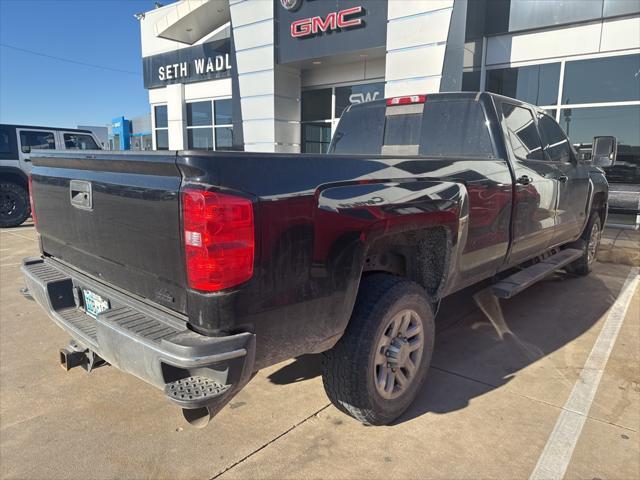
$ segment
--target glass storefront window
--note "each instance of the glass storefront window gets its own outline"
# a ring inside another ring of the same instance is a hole
[[[333,125],[335,125],[344,111],[349,105],[384,99],[384,81],[364,84],[344,86],[339,86],[314,90],[302,91],[302,114],[302,140],[301,149],[302,153],[323,153],[327,152],[331,139]]]
[[[216,150],[232,150],[233,146],[232,128],[228,127],[218,127],[214,129],[215,131],[215,140]]]
[[[339,118],[347,107],[351,105],[363,103],[384,98],[384,82],[379,82],[375,83],[340,87],[335,87],[335,117]]]
[[[472,92],[480,90],[480,85],[481,71],[473,71],[471,72],[464,72],[462,76],[462,82],[461,91],[472,91]]]
[[[189,149],[218,150],[231,150],[233,146],[232,111],[232,103],[231,99],[224,99],[220,100],[211,100],[187,103],[187,145]]]
[[[565,66],[562,100],[562,104],[574,104],[640,100],[640,54],[572,61],[568,61]]]
[[[570,108],[561,110],[560,124],[568,135],[572,143],[591,146],[593,137],[611,135],[616,137],[618,142],[618,151],[616,165],[607,169],[607,177],[610,182],[640,183],[640,105],[582,108]]]
[[[560,73],[560,63],[552,63],[522,67],[491,70],[486,71],[486,90],[537,105],[552,105],[557,103]]]
[[[168,150],[168,114],[166,105],[158,105],[154,107],[154,129],[156,140],[156,150]],[[119,136],[114,145],[116,149],[119,149]]]
[[[201,102],[197,102],[187,103],[187,127],[198,126],[210,126],[213,124],[212,105],[211,101],[205,101]]]
[[[232,99],[225,99],[223,100],[218,100],[214,101],[215,123],[217,125],[232,125]]]
[[[302,148],[303,153],[327,153],[331,138],[331,123],[304,123],[302,126],[302,139],[303,143]]]
[[[312,90],[302,92],[302,122],[308,121],[327,120],[332,118],[331,112],[332,98],[332,91],[331,87],[326,89]]]
[[[156,141],[157,149],[160,150],[168,150],[168,131],[167,129],[161,130],[163,129],[159,130],[156,130]]]
[[[168,123],[167,106],[165,105],[159,105],[154,107],[155,119],[155,128],[168,128]]]
[[[213,133],[211,128],[195,128],[189,129],[187,131],[188,148],[190,149],[213,150],[214,147],[213,142]]]

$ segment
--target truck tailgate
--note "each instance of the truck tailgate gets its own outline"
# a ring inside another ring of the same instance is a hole
[[[157,152],[124,153],[116,152],[61,152],[41,151],[32,153],[32,186],[38,230],[44,253],[116,287],[126,290],[159,304],[184,313],[186,309],[185,277],[180,222],[180,190],[181,176],[176,164],[175,153]]]

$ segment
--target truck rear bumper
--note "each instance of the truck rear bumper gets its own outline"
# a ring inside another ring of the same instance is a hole
[[[245,333],[222,337],[206,337],[189,329],[184,319],[134,298],[48,258],[28,258],[23,261],[22,269],[29,293],[57,324],[71,335],[81,348],[95,353],[110,364],[163,390],[169,400],[185,409],[200,409],[204,407],[214,414],[228,402],[252,377],[255,352],[255,334]],[[89,289],[110,302],[110,309],[92,317],[84,311],[82,289]]]

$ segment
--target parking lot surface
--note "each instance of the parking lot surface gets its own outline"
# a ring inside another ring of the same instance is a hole
[[[261,371],[204,430],[189,427],[159,391],[111,367],[100,368],[89,375],[79,368],[66,373],[58,366],[58,349],[67,344],[68,336],[48,319],[39,307],[21,296],[20,259],[39,253],[33,226],[0,231],[0,469],[2,478],[372,478],[525,478],[559,470],[567,478],[640,479],[640,294],[637,287],[638,232],[607,232],[603,259],[618,263],[598,263],[590,277],[575,278],[559,273],[502,303],[504,321],[490,322],[475,305],[468,290],[446,300],[439,315],[435,354],[427,382],[414,405],[397,421],[388,427],[365,427],[333,408],[324,393],[320,376],[320,356],[304,356]],[[626,242],[618,248],[614,243],[618,237]]]

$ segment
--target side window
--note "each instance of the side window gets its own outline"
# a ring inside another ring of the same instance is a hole
[[[515,157],[521,160],[545,160],[540,137],[538,133],[532,112],[528,109],[510,104],[502,103],[502,111],[507,129],[509,138]]]
[[[39,131],[20,131],[20,139],[21,147],[30,147],[33,149],[55,149],[55,140],[53,132]]]
[[[65,144],[65,148],[68,149],[95,150],[99,148],[95,141],[90,135],[82,134],[77,134],[65,133],[63,136]]]
[[[569,141],[560,127],[552,118],[545,114],[540,114],[538,122],[540,133],[543,145],[549,159],[556,162],[567,162],[571,161],[571,146]]]
[[[8,128],[0,127],[0,154],[6,154],[11,153],[11,148],[10,135],[14,132]]]

